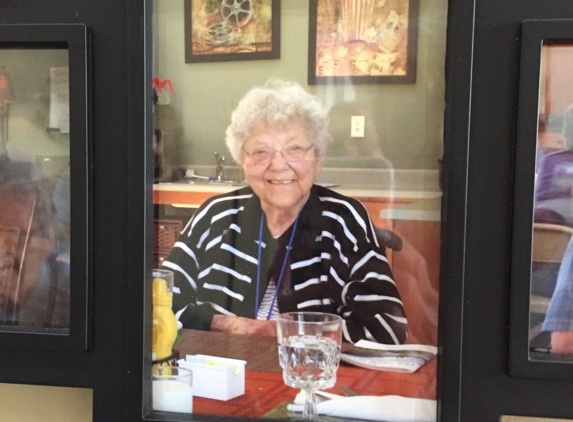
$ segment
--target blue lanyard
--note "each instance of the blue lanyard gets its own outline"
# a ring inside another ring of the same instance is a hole
[[[283,276],[286,265],[292,244],[298,221],[299,217],[297,215],[291,234],[284,259],[274,295],[266,320],[269,320],[272,314],[272,312],[278,293]],[[262,244],[262,236],[264,220],[264,211],[261,216],[259,232],[258,251],[257,283],[256,284],[255,313],[254,318],[257,319],[258,313],[258,307],[260,283],[261,256]]]

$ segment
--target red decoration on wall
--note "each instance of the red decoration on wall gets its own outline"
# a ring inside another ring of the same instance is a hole
[[[152,80],[152,85],[154,89],[156,89],[159,94],[161,94],[164,87],[167,86],[171,95],[174,95],[174,91],[172,85],[171,80],[168,78],[161,80],[157,77],[153,77]]]

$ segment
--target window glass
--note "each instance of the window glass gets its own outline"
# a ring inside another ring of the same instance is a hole
[[[423,412],[435,415],[441,197],[447,6],[446,0],[358,0],[280,1],[260,0],[210,0],[178,2],[155,0],[153,13],[154,159],[154,214],[153,267],[171,271],[174,277],[155,275],[167,284],[154,280],[154,379],[153,404],[156,410],[166,410],[158,378],[172,375],[173,365],[193,371],[193,406],[181,408],[179,412],[256,417],[289,417],[301,410],[300,381],[284,385],[277,344],[281,343],[283,367],[294,366],[291,379],[323,376],[322,389],[345,397],[344,386],[362,395],[384,395],[371,405],[382,412],[391,408],[389,395],[397,395],[399,409],[412,409],[411,403],[421,403]],[[301,342],[289,343],[285,329],[277,328],[276,315],[292,311],[337,314],[341,319],[342,358],[334,387],[327,382],[329,347],[308,346],[309,359],[318,365],[295,366]],[[213,379],[230,367],[220,382],[231,383],[235,373],[240,380],[225,393]],[[166,308],[171,299],[174,318]],[[165,289],[171,297],[162,302]],[[360,418],[360,414],[336,415]]]
[[[573,337],[571,333],[570,292],[572,268],[573,248],[571,240],[573,232],[573,121],[573,88],[570,82],[570,76],[573,69],[573,44],[548,44],[543,46],[541,56],[539,110],[535,180],[535,191],[532,254],[529,345],[532,359],[571,361],[573,357]]]
[[[62,334],[69,334],[70,258],[69,91],[68,75],[69,63],[67,49],[0,49],[0,331],[45,331]]]

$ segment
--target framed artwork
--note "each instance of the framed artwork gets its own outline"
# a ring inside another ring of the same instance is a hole
[[[308,85],[335,83],[337,82],[359,84],[413,84],[416,80],[416,62],[419,0],[310,0]]]
[[[185,0],[185,63],[280,59],[280,0]]]
[[[573,332],[568,333],[571,281],[571,255],[573,251],[573,196],[573,152],[573,89],[570,79],[573,69],[573,20],[545,20],[541,21],[524,21],[522,28],[522,38],[516,154],[511,277],[510,374],[514,376],[555,379],[573,379],[573,352],[563,349],[559,335],[573,338]]]
[[[3,130],[0,136],[0,342],[14,348],[63,351],[87,351],[91,342],[91,279],[92,273],[90,139],[90,51],[88,27],[80,24],[55,24],[51,25],[0,25],[0,108],[0,124]],[[35,124],[42,127],[31,136],[26,130],[28,122],[26,111],[31,108],[37,111]],[[56,137],[64,146],[58,150],[60,155],[51,155],[49,147]],[[23,121],[21,126],[15,125],[7,130],[10,121]]]

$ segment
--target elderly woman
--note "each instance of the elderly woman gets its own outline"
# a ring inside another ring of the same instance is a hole
[[[320,172],[330,139],[327,113],[318,100],[297,84],[274,80],[247,93],[233,113],[231,122],[226,132],[226,142],[233,157],[242,167],[250,186],[206,200],[185,227],[163,266],[175,271],[173,308],[184,327],[247,334],[276,335],[276,324],[273,318],[279,313],[293,311],[310,311],[336,313],[344,318],[343,336],[346,341],[355,342],[361,339],[393,344],[405,342],[407,335],[407,323],[402,303],[391,273],[383,248],[379,245],[366,209],[360,202],[315,184],[315,178]]]

